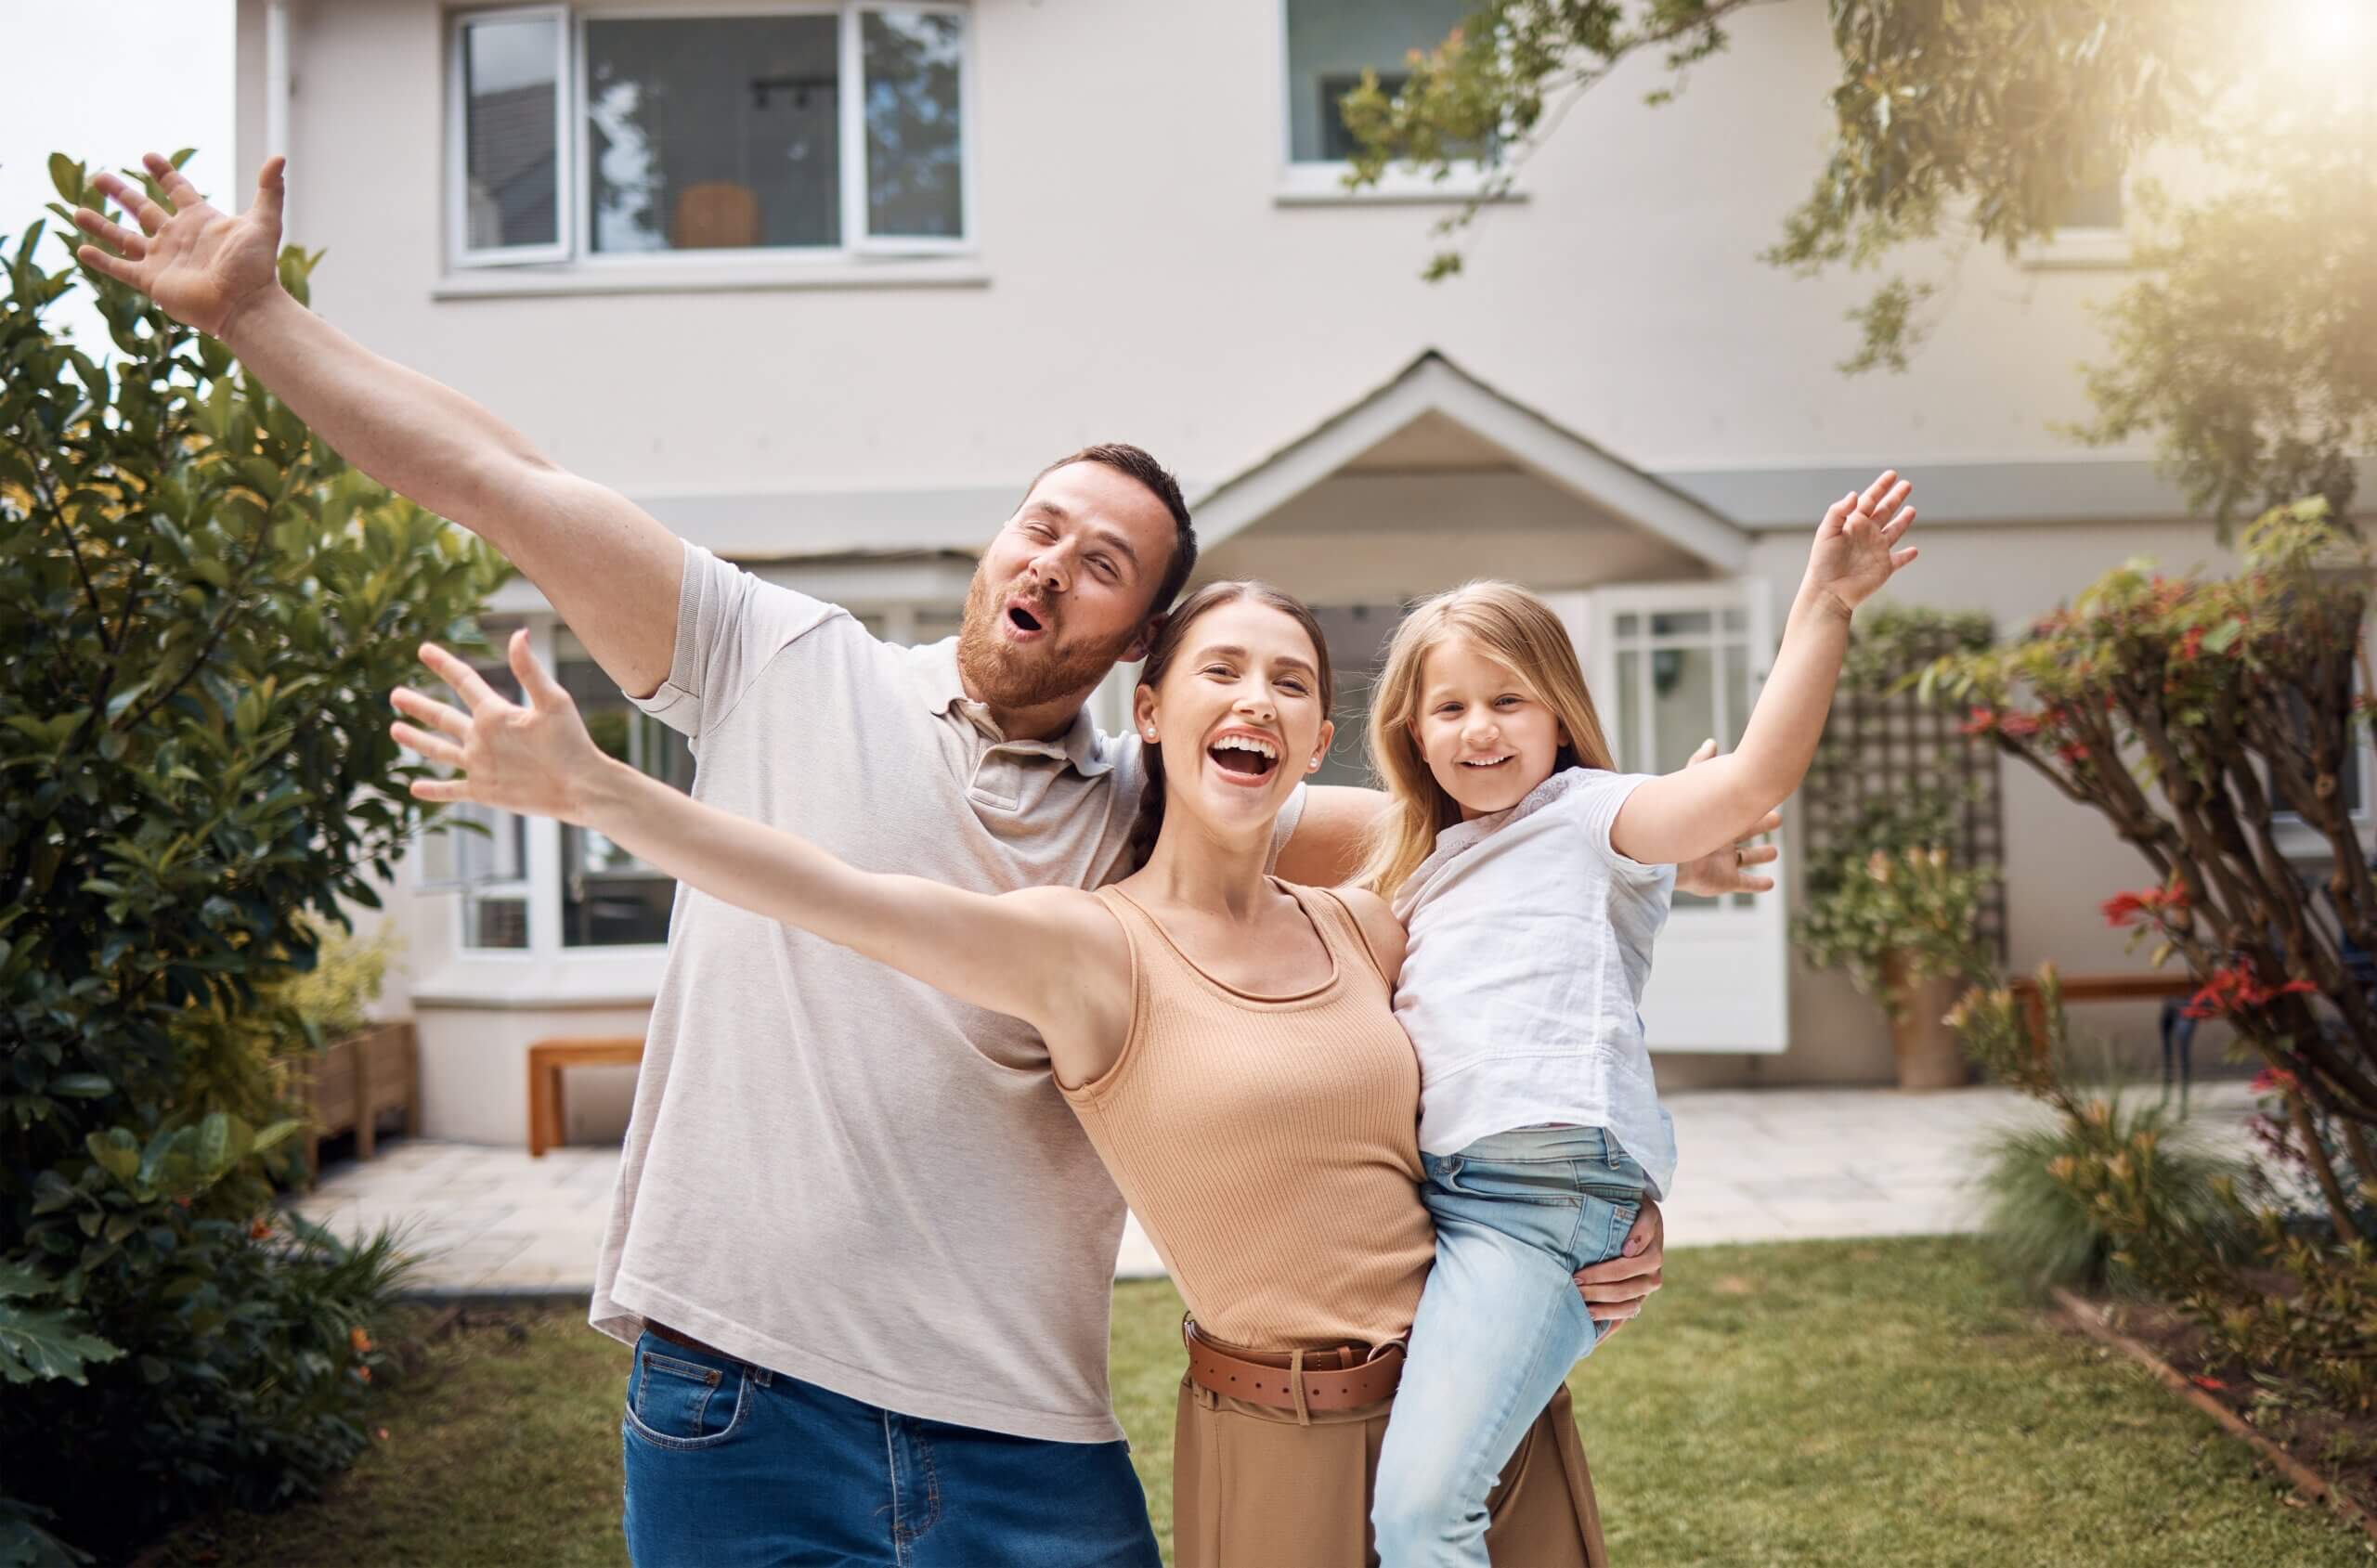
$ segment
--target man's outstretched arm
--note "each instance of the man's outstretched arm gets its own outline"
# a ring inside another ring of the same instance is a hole
[[[648,694],[667,678],[673,657],[683,547],[666,527],[623,496],[556,467],[513,428],[463,395],[369,350],[291,297],[279,283],[283,159],[266,162],[253,204],[236,216],[213,209],[171,162],[152,152],[143,161],[173,205],[170,213],[132,181],[103,173],[94,182],[139,226],[130,229],[85,208],[75,213],[76,226],[98,243],[80,248],[84,265],[145,292],[175,318],[225,343],[247,369],[348,461],[385,486],[479,535],[517,566],[547,597],[608,674],[630,693]]]

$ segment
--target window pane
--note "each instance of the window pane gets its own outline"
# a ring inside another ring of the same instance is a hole
[[[1653,743],[1645,771],[1664,774],[1681,769],[1702,741],[1715,732],[1715,658],[1708,649],[1686,647],[1658,650],[1650,654],[1653,693],[1651,723]]]
[[[1655,613],[1651,617],[1651,632],[1654,637],[1705,635],[1710,630],[1711,616],[1708,611]]]
[[[446,820],[458,826],[435,836],[443,842],[452,885],[462,891],[461,943],[469,949],[524,949],[528,945],[525,884],[526,855],[526,821],[523,817],[471,802],[447,808]],[[520,689],[507,663],[499,658],[493,662],[474,662],[474,667],[497,691],[516,701]],[[498,622],[482,628],[488,641],[499,648],[508,640],[512,627]]]
[[[1474,0],[1287,0],[1291,159],[1298,162],[1342,160],[1348,146],[1338,102],[1368,69],[1379,72],[1383,85],[1401,81],[1409,51],[1433,49],[1474,9]]]
[[[920,610],[916,616],[915,632],[916,645],[929,645],[957,635],[962,628],[962,611],[954,609]]]
[[[841,242],[838,18],[829,15],[591,20],[586,26],[591,249],[610,253],[728,248],[829,246]]]
[[[875,237],[959,238],[964,233],[960,86],[963,19],[952,14],[870,10],[863,18],[867,149],[868,228]]]
[[[462,34],[465,112],[466,244],[471,251],[556,243],[560,236],[556,163],[556,101],[562,24],[557,17],[465,24]]]
[[[1400,605],[1391,603],[1313,607],[1315,617],[1321,627],[1335,678],[1334,738],[1319,771],[1309,775],[1310,783],[1364,786],[1374,784],[1368,738],[1372,694],[1388,641],[1404,617]]]
[[[665,942],[676,886],[673,879],[651,868],[600,834],[567,824],[562,829],[561,902],[564,946],[644,944]],[[555,678],[578,703],[591,735],[603,751],[681,789],[691,785],[693,757],[682,736],[632,706],[572,634],[564,629],[555,633]]]
[[[472,896],[466,903],[463,936],[464,945],[474,949],[518,950],[527,948],[526,902],[523,898],[483,899]]]
[[[2073,189],[2057,213],[2057,227],[2081,228],[2120,228],[2124,221],[2123,185],[2123,161],[2121,151],[2109,136],[2097,136],[2085,154]]]

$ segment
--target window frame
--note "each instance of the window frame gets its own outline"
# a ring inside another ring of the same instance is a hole
[[[454,12],[448,18],[446,204],[448,233],[448,266],[451,269],[548,264],[570,259],[576,172],[571,125],[572,95],[568,61],[572,47],[570,8],[566,4],[552,3]],[[549,19],[556,23],[555,162],[556,240],[547,244],[472,249],[469,243],[468,161],[467,32],[474,26]]]
[[[1297,0],[1275,0],[1278,89],[1275,98],[1276,203],[1284,206],[1362,204],[1429,204],[1463,202],[1485,195],[1496,166],[1481,160],[1454,160],[1446,177],[1440,180],[1420,171],[1391,164],[1375,184],[1355,191],[1344,184],[1352,165],[1348,161],[1298,160],[1293,153],[1296,81],[1292,71],[1290,8]],[[1493,197],[1500,201],[1524,201],[1524,194],[1513,189]]]
[[[651,0],[590,1],[455,12],[449,22],[448,74],[449,155],[447,162],[449,270],[543,266],[584,278],[745,272],[756,266],[792,272],[856,260],[978,254],[980,156],[977,14],[971,0],[705,0],[694,6],[653,4]],[[808,16],[836,20],[840,240],[836,244],[598,253],[592,246],[593,204],[580,185],[591,172],[588,26],[601,21]],[[463,90],[463,36],[470,24],[552,16],[561,19],[556,162],[563,218],[556,245],[467,250],[467,104]],[[953,237],[877,235],[870,232],[864,28],[867,15],[885,13],[922,13],[959,18],[958,97],[960,233]]]
[[[2353,732],[2355,759],[2359,769],[2360,803],[2347,814],[2365,857],[2377,852],[2377,721],[2358,723]],[[2324,835],[2308,823],[2298,811],[2274,809],[2271,814],[2272,837],[2281,855],[2299,871],[2328,869],[2333,864],[2332,846]],[[2370,676],[2371,665],[2366,659],[2356,661],[2353,686],[2355,695],[2362,695]],[[2363,621],[2360,633],[2365,649],[2377,634],[2377,605],[2372,605]]]

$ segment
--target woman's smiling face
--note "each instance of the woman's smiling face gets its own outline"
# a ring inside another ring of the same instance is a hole
[[[1488,655],[1467,639],[1455,637],[1430,650],[1422,660],[1413,738],[1435,779],[1461,808],[1464,820],[1512,808],[1552,775],[1559,751],[1569,740],[1558,718],[1509,667]]]
[[[1334,731],[1323,708],[1318,651],[1294,618],[1256,600],[1241,599],[1216,605],[1186,628],[1179,654],[1164,672],[1160,688],[1139,687],[1135,704],[1141,735],[1153,732],[1163,760],[1167,814],[1186,812],[1222,831],[1268,824],[1325,750]]]

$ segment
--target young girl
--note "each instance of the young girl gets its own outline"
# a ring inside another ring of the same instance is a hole
[[[1475,583],[1421,603],[1394,637],[1373,702],[1371,752],[1393,797],[1364,885],[1389,897],[1409,935],[1395,1005],[1421,1060],[1422,1199],[1436,1223],[1436,1258],[1413,1324],[1405,1372],[1379,1463],[1372,1521],[1383,1568],[1487,1564],[1485,1500],[1535,1415],[1597,1339],[1570,1276],[1618,1253],[1644,1195],[1664,1199],[1676,1164],[1670,1121],[1658,1104],[1637,1005],[1673,886],[1673,866],[1737,840],[1799,785],[1816,746],[1845,650],[1851,612],[1917,553],[1898,544],[1914,519],[1909,486],[1889,472],[1826,512],[1774,666],[1735,753],[1664,777],[1617,773],[1566,631],[1541,601],[1507,583]]]

